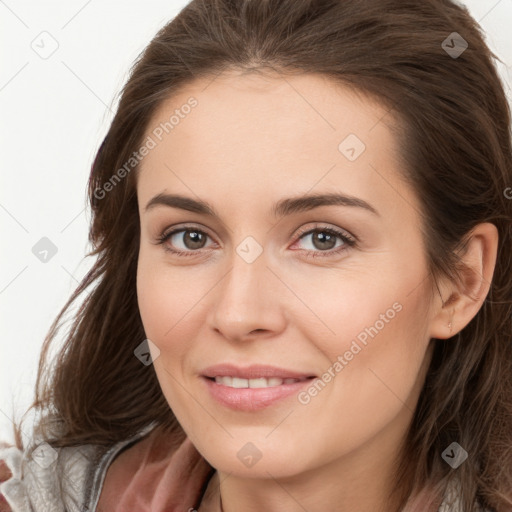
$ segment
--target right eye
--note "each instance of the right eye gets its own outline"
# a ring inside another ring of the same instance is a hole
[[[162,244],[165,250],[174,254],[182,256],[189,256],[199,252],[199,250],[204,248],[209,235],[203,231],[193,226],[183,227],[169,231],[164,231],[158,238],[158,244]]]

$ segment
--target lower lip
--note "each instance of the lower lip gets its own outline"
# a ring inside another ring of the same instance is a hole
[[[291,395],[296,394],[304,387],[310,384],[315,378],[310,378],[290,384],[284,384],[277,386],[262,388],[234,388],[220,384],[209,378],[203,377],[211,395],[218,402],[232,409],[243,411],[257,411],[265,408]]]

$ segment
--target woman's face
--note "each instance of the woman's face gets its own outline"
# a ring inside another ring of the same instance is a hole
[[[391,114],[383,107],[317,75],[277,78],[226,73],[213,80],[198,80],[160,106],[146,132],[147,155],[142,159],[137,187],[141,225],[141,239],[137,280],[139,306],[161,388],[173,412],[199,451],[218,470],[241,476],[285,477],[349,459],[352,473],[371,460],[376,466],[390,463],[412,417],[430,358],[433,316],[425,252],[420,231],[419,203],[412,190],[400,178],[399,149],[389,128]],[[347,197],[328,200],[324,194]]]

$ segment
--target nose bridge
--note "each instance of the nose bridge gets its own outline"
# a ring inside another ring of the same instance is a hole
[[[227,337],[236,338],[241,338],[255,330],[265,330],[274,331],[280,329],[283,321],[281,308],[278,303],[279,297],[275,289],[275,278],[272,273],[267,267],[268,262],[262,247],[256,245],[255,240],[245,239],[234,250],[230,260],[231,268],[219,284],[213,307],[213,326],[220,331]]]

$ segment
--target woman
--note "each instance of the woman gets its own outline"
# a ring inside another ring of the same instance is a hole
[[[509,107],[490,52],[477,25],[464,8],[448,0],[307,0],[193,1],[154,38],[132,70],[115,117],[92,166],[89,193],[93,216],[90,235],[97,261],[54,323],[43,348],[34,407],[42,413],[31,444],[23,453],[21,444],[0,452],[10,475],[0,487],[11,510],[187,511],[443,511],[512,511],[512,364],[511,285],[512,156]],[[47,368],[48,349],[69,306],[90,288],[51,373]]]

